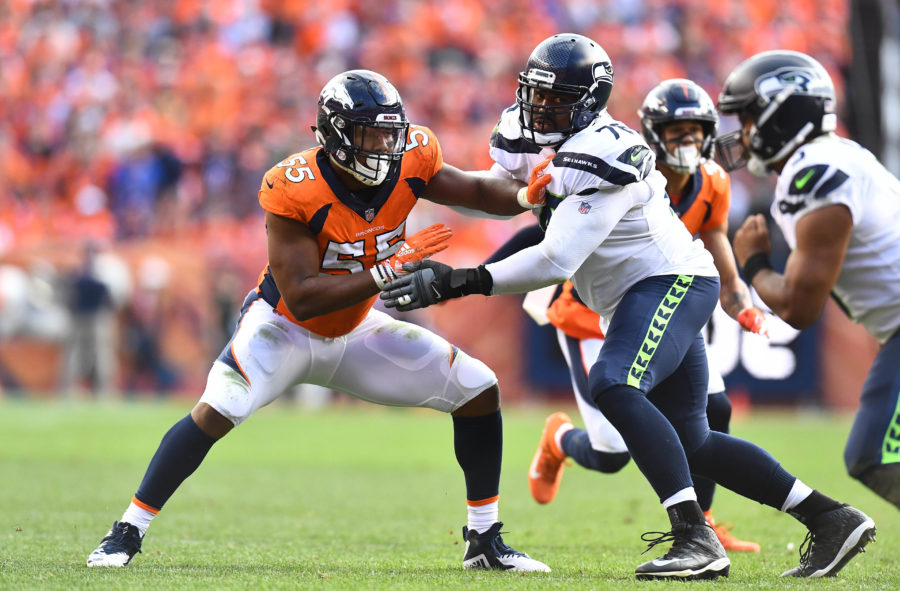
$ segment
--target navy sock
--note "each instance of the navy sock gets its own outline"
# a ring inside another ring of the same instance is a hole
[[[679,491],[693,486],[685,452],[677,433],[669,421],[638,389],[624,385],[617,385],[600,392],[595,398],[598,408],[616,428],[622,436],[635,462],[662,502]]]
[[[493,413],[478,417],[453,417],[455,455],[465,477],[467,501],[483,500],[498,496],[502,457],[502,419],[500,410]]]
[[[708,395],[707,414],[710,429],[723,433],[729,433],[732,406],[725,392]],[[716,486],[715,482],[707,478],[694,475],[694,486],[700,507],[705,511],[709,510],[712,505]]]
[[[202,431],[189,414],[174,425],[164,436],[146,471],[143,479],[135,495],[137,499],[153,508],[160,509],[185,479],[197,469],[216,440]]]
[[[574,428],[565,433],[561,439],[561,448],[566,455],[570,457],[577,463],[586,468],[606,473],[614,473],[620,470],[627,464],[631,457],[628,452],[615,453],[611,452],[603,452],[596,450],[592,447],[587,431],[582,429]]]

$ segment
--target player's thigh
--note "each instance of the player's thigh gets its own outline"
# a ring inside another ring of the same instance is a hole
[[[698,333],[693,344],[685,355],[677,368],[664,380],[650,391],[647,396],[648,400],[662,412],[674,427],[688,455],[705,442],[709,431],[706,409],[708,400],[707,387],[707,357],[702,337]]]
[[[854,476],[858,476],[875,465],[900,462],[900,389],[900,332],[886,342],[877,355],[865,381],[858,410],[844,452],[844,458],[849,473]]]
[[[718,298],[719,283],[717,278],[693,276],[657,276],[638,281],[623,297],[610,322],[603,348],[597,361],[591,369],[590,378],[592,397],[612,386],[630,385],[646,393],[667,378],[681,363],[684,356],[693,345],[699,333],[714,308]]]
[[[603,345],[603,339],[579,339],[568,336],[562,331],[557,329],[558,340],[569,370],[576,402],[590,440],[592,448],[598,451],[615,453],[627,451],[627,447],[619,433],[596,406],[590,397],[588,379],[590,368],[599,355]]]
[[[347,348],[332,378],[325,385],[358,398],[378,404],[394,406],[426,407],[445,412],[453,412],[489,387],[497,383],[495,373],[482,362],[470,356],[427,328],[395,319],[377,310],[372,310],[363,324],[347,336]]]
[[[257,410],[273,401],[288,388],[309,378],[313,347],[321,337],[312,338],[306,330],[274,312],[270,305],[261,300],[255,300],[246,307],[231,340],[215,362],[208,375],[206,388],[201,399],[237,426]]]

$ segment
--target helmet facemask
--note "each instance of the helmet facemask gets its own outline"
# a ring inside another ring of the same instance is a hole
[[[576,113],[583,110],[586,102],[590,99],[586,89],[580,91],[576,86],[565,90],[554,88],[552,84],[537,83],[530,77],[534,71],[519,75],[519,88],[516,95],[517,102],[520,108],[520,123],[526,139],[539,146],[557,146],[578,131],[575,124]],[[551,94],[558,102],[550,101],[546,105],[535,100],[536,95],[546,97]]]
[[[333,163],[364,184],[370,186],[379,185],[388,177],[395,162],[400,162],[405,151],[408,121],[388,121],[366,122],[352,121],[339,114],[331,113],[326,116],[334,132],[330,138],[319,137],[319,141],[325,146]],[[320,137],[323,126],[319,125],[316,132]]]

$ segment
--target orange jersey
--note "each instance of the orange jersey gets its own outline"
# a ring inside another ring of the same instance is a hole
[[[266,211],[302,222],[313,232],[318,243],[320,260],[320,274],[339,275],[366,271],[396,252],[405,235],[407,217],[430,180],[443,165],[440,145],[430,129],[418,126],[410,126],[406,151],[402,159],[399,174],[381,184],[369,202],[358,199],[345,188],[331,168],[325,151],[319,146],[293,155],[268,170],[264,176],[259,193],[259,202]],[[348,333],[361,323],[376,300],[377,295],[344,309],[299,322],[287,308],[267,265],[260,275],[259,291],[265,300],[288,319],[321,336],[337,337]]]
[[[728,175],[715,161],[707,161],[702,164],[689,181],[685,189],[685,193],[677,198],[670,196],[673,208],[692,235],[718,227],[726,222],[731,198],[730,180]],[[563,286],[563,290],[547,309],[547,316],[551,323],[569,336],[580,339],[591,338],[605,338],[599,324],[599,315],[585,306],[574,291],[571,282],[567,281]]]
[[[686,185],[684,194],[677,197],[670,195],[672,206],[689,231],[693,235],[721,226],[727,221],[731,195],[730,180],[728,175],[715,161],[706,161],[699,168]]]

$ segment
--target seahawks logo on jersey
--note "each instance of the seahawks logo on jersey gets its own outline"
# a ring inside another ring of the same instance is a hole
[[[801,168],[790,180],[786,198],[780,199],[777,204],[779,211],[786,214],[794,214],[806,207],[808,198],[815,199],[823,198],[838,188],[850,177],[838,168],[829,176],[827,174],[830,168],[828,164],[818,164]]]

